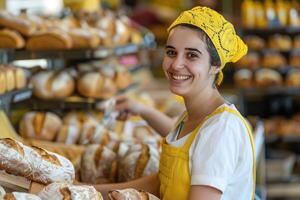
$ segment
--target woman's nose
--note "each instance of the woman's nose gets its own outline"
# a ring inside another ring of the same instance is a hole
[[[184,59],[179,56],[178,56],[175,58],[174,59],[172,63],[172,68],[176,69],[180,69],[184,67],[185,64]]]

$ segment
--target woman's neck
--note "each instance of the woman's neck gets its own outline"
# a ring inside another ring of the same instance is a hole
[[[224,99],[220,94],[217,89],[213,89],[207,88],[205,90],[201,92],[202,93],[189,98],[184,98],[187,111],[187,119],[185,120],[192,121],[202,121],[205,117],[211,113],[217,108],[226,102],[225,101]]]

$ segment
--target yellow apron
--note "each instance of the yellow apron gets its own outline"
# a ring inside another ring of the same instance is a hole
[[[215,115],[224,112],[229,112],[239,117],[243,122],[247,128],[248,133],[251,143],[252,148],[253,166],[253,188],[252,199],[254,199],[255,184],[256,176],[255,162],[254,151],[254,144],[251,129],[246,121],[239,112],[227,106],[222,106],[217,109],[203,120],[193,131],[188,138],[182,147],[175,147],[167,144],[165,138],[162,148],[162,152],[161,156],[159,173],[160,183],[160,198],[163,200],[171,200],[175,199],[180,200],[187,200],[189,196],[190,184],[189,156],[189,149],[193,141],[202,125],[210,118]],[[177,124],[182,121],[186,114],[185,112],[179,120]]]

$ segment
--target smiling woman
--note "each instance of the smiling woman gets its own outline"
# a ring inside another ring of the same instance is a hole
[[[255,178],[255,171],[254,148],[251,130],[248,124],[232,103],[225,101],[215,85],[220,85],[223,79],[222,71],[226,63],[238,61],[247,51],[247,47],[235,32],[233,25],[214,10],[204,7],[196,7],[181,14],[168,29],[169,35],[165,48],[165,56],[163,62],[163,69],[168,80],[170,90],[175,94],[183,97],[186,110],[179,118],[176,123],[165,115],[153,109],[137,103],[124,95],[117,98],[116,109],[141,116],[158,132],[166,137],[163,142],[159,174],[117,185],[102,186],[98,188],[100,190],[129,187],[141,189],[151,192],[165,200],[177,199],[182,200],[188,199],[193,200],[230,200],[234,199],[249,200],[254,198]]]

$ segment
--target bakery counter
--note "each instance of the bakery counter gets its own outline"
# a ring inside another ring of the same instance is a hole
[[[1,49],[0,53],[0,57],[3,62],[7,62],[15,60],[38,59],[44,58],[45,59],[98,59],[105,58],[111,56],[119,56],[127,54],[135,53],[144,48],[148,48],[148,46],[143,44],[127,44],[127,45],[111,47],[104,47],[96,49],[73,49],[59,50],[55,50],[51,51],[47,50],[32,51],[26,50]]]

